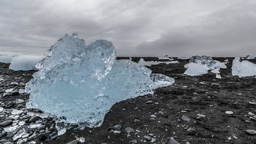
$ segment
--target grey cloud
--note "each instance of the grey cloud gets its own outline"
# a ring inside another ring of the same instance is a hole
[[[151,0],[140,1],[134,0],[113,0],[109,1],[101,0],[86,1],[78,0],[64,0],[60,1],[54,0],[14,0],[8,1],[4,0],[0,0],[0,52],[17,52],[39,54],[46,53],[50,46],[59,38],[67,33],[77,32],[80,38],[85,39],[87,44],[98,39],[104,39],[112,41],[116,47],[119,55],[124,56],[151,56],[167,54],[175,56],[202,54],[223,56],[253,53],[255,46],[254,42],[255,34],[255,16],[256,8],[254,0],[245,1],[241,0],[228,0],[224,1],[206,0],[161,0],[157,1]],[[243,47],[243,52],[240,51]]]
[[[256,22],[256,5],[251,3],[250,5],[241,5],[235,8],[231,7],[227,9],[217,11],[209,16],[203,18],[203,22],[197,25],[182,27],[169,32],[158,39],[154,41],[141,43],[137,47],[137,56],[145,56],[150,55],[159,56],[167,54],[171,56],[184,56],[199,55],[222,56],[236,56],[255,55],[256,49],[256,45],[255,41],[256,35],[256,28],[255,30]]]

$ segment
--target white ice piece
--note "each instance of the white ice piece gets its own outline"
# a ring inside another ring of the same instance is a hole
[[[33,70],[35,69],[35,65],[39,62],[44,58],[44,56],[40,56],[24,55],[21,55],[17,56],[13,58],[9,67],[9,69],[11,69],[15,71],[22,71]]]
[[[247,54],[246,59],[255,59],[255,57],[250,55],[248,55]]]
[[[233,60],[232,69],[232,75],[235,76],[244,77],[251,76],[255,76],[256,74],[256,64],[253,63],[246,60],[241,61],[239,57],[237,57]]]
[[[201,75],[206,74],[208,73],[208,69],[205,65],[194,63],[189,63],[184,66],[184,67],[188,69],[184,72],[184,74],[192,76],[197,76]]]
[[[170,60],[170,57],[167,55],[160,57],[157,58],[160,60]]]
[[[206,74],[209,72],[207,71],[212,71],[211,72],[216,74],[216,78],[221,78],[220,73],[220,69],[225,69],[227,68],[225,64],[225,63],[220,62],[216,60],[214,60],[210,57],[206,56],[194,56],[190,59],[190,63],[186,64],[184,67],[188,69],[183,73],[192,76],[197,76],[201,75]]]
[[[51,47],[49,55],[37,65],[41,69],[33,75],[33,79],[26,85],[26,92],[30,93],[30,97],[26,107],[31,108],[37,108],[45,112],[48,112],[55,115],[60,118],[65,116],[65,119],[59,119],[59,122],[82,124],[79,126],[95,127],[101,125],[105,115],[113,105],[117,102],[138,96],[148,94],[153,94],[153,89],[162,86],[167,86],[174,83],[174,79],[168,77],[160,74],[154,74],[151,76],[151,70],[129,60],[116,60],[116,52],[112,43],[104,40],[99,40],[86,46],[84,40],[80,39],[75,36],[66,35],[59,40]]]
[[[151,61],[146,61],[142,58],[141,57],[138,63],[143,66],[147,66],[156,65],[160,63],[161,62]]]
[[[2,107],[0,107],[0,112],[4,111],[4,108]]]
[[[13,59],[13,55],[0,55],[0,62],[3,63],[11,63],[12,59]]]

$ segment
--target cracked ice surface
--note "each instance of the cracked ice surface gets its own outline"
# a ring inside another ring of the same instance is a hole
[[[78,39],[76,35],[65,35],[52,46],[48,56],[36,66],[40,70],[33,75],[33,79],[26,85],[26,92],[30,92],[30,98],[27,104],[27,108],[37,108],[43,111],[56,115],[59,119],[59,122],[63,121],[70,124],[78,123],[79,124],[83,123],[80,128],[85,126],[90,127],[100,126],[102,123],[105,115],[112,106],[115,103],[126,99],[133,98],[140,95],[153,94],[153,89],[158,87],[170,85],[174,83],[174,79],[168,77],[160,74],[151,74],[151,70],[129,60],[116,60],[116,52],[112,43],[104,40],[98,40],[86,46],[84,40]],[[63,120],[59,117],[65,117]]]

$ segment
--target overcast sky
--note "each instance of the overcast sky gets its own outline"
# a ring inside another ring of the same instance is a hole
[[[0,0],[0,53],[46,54],[52,44],[67,33],[72,34],[73,32],[78,33],[79,38],[85,39],[87,45],[92,42],[98,39],[105,39],[113,42],[119,56],[161,56],[166,54],[170,56],[186,56],[199,55],[222,56],[244,56],[249,54],[256,56],[256,0]]]

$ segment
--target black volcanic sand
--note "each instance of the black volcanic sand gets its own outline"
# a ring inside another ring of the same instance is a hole
[[[256,102],[255,96],[256,94],[256,84],[255,77],[251,77],[241,78],[232,76],[231,71],[232,62],[233,58],[213,58],[222,62],[226,59],[229,59],[228,68],[221,71],[222,79],[216,79],[214,74],[210,73],[202,76],[198,76],[194,77],[183,75],[185,70],[184,66],[190,60],[177,60],[181,63],[165,65],[167,64],[154,65],[149,67],[155,73],[161,73],[171,77],[175,78],[175,83],[167,87],[157,89],[154,95],[148,95],[126,100],[115,104],[106,116],[102,126],[95,128],[86,128],[82,131],[73,129],[69,130],[63,135],[54,140],[47,140],[43,143],[56,144],[64,144],[76,140],[75,136],[81,137],[85,138],[86,143],[96,144],[100,143],[113,144],[147,143],[166,144],[171,137],[182,144],[221,144],[225,143],[238,144],[251,144],[256,143],[256,135],[247,134],[245,130],[256,130],[256,119],[249,115],[249,111],[256,114],[256,105],[248,102]],[[0,64],[0,75],[7,75],[10,77],[9,81],[1,84],[0,94],[4,94],[1,90],[8,87],[4,84],[16,81],[13,77],[21,77],[20,81],[25,82],[29,81],[33,71],[23,72],[14,72],[8,69],[8,64]],[[29,95],[6,96],[0,100],[4,103],[15,100],[17,98],[28,99]],[[151,60],[157,60],[157,58],[144,58],[146,61]],[[233,114],[229,115],[224,112],[232,110]],[[121,125],[121,129],[114,129],[116,125]],[[140,58],[133,58],[134,61],[138,61]],[[198,114],[204,115],[205,117],[198,117]],[[129,134],[125,131],[129,129],[131,131]],[[255,63],[256,60],[249,60]]]

